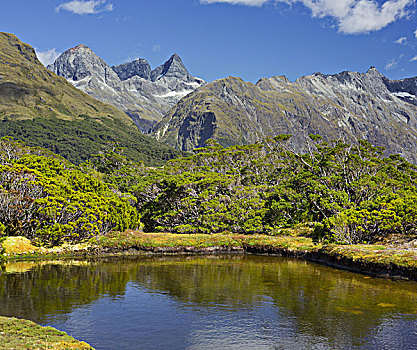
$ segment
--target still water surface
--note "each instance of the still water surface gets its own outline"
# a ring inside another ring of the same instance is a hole
[[[276,257],[254,256],[232,256],[178,257],[145,257],[92,260],[10,263],[0,277],[0,314],[30,319],[43,325],[51,325],[89,343],[97,349],[341,349],[417,349],[417,283],[379,279],[337,270],[298,260]]]

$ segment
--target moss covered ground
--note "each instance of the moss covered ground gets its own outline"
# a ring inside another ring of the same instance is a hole
[[[6,252],[7,259],[12,260],[39,257],[37,258],[95,254],[100,251],[111,252],[128,252],[132,247],[137,252],[167,252],[170,247],[173,252],[191,252],[207,249],[211,251],[228,251],[232,250],[244,252],[265,253],[275,253],[294,256],[307,257],[316,255],[333,257],[339,260],[346,259],[355,263],[371,264],[382,267],[397,267],[417,270],[417,244],[411,243],[392,243],[345,245],[317,243],[305,235],[309,230],[290,230],[279,236],[255,235],[240,235],[228,233],[208,235],[204,234],[145,233],[132,231],[122,232],[114,232],[101,236],[94,242],[76,245],[68,245],[52,248],[35,247],[27,239],[20,237],[9,237],[3,242]]]
[[[302,252],[316,249],[321,246],[313,242],[311,238],[291,235],[274,236],[260,235],[240,235],[227,233],[210,235],[204,234],[181,234],[159,233],[142,233],[131,231],[122,233],[115,232],[102,236],[97,240],[97,244],[102,247],[109,248],[119,248],[126,249],[133,247],[138,249],[149,250],[148,248],[179,248],[183,247],[196,248],[240,248],[244,249],[248,247],[279,248]]]
[[[31,321],[21,319],[5,317],[0,317],[0,349],[40,349],[56,350],[73,349],[93,349],[91,346],[84,342],[79,341],[70,336],[66,333],[58,330],[52,327],[43,327]]]
[[[41,258],[50,257],[69,256],[83,254],[87,253],[92,246],[91,243],[75,244],[71,245],[67,244],[51,248],[46,248],[33,245],[28,238],[17,236],[15,237],[8,237],[1,243],[5,251],[5,256],[7,260],[15,260],[33,258]]]
[[[344,257],[351,259],[357,262],[372,263],[380,265],[389,266],[397,265],[399,267],[411,268],[417,270],[417,249],[409,247],[400,247],[380,245],[368,245],[364,244],[352,245],[338,245],[332,244],[322,248],[323,251],[330,255]]]

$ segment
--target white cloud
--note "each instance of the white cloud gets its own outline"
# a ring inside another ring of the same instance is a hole
[[[58,5],[55,9],[58,13],[62,9],[79,15],[94,14],[106,11],[111,11],[115,8],[112,3],[107,3],[107,0],[90,0],[86,1],[82,0],[74,0]]]
[[[401,44],[405,44],[407,42],[407,38],[405,37],[401,37],[395,41],[394,42],[394,43]]]
[[[386,0],[381,4],[375,0],[268,0],[200,0],[201,3],[207,4],[219,2],[252,6],[261,6],[267,2],[276,3],[285,3],[289,5],[297,3],[301,3],[312,11],[312,16],[320,18],[331,17],[337,21],[339,32],[347,34],[356,34],[367,33],[381,29],[393,22],[408,15],[409,14],[408,7],[415,3],[415,0]]]
[[[200,0],[200,3],[204,4],[221,3],[229,3],[235,5],[258,6],[257,7],[261,6],[267,2],[269,1],[267,0]]]
[[[393,69],[398,65],[398,61],[394,59],[392,59],[388,61],[385,66],[385,70],[389,70]]]
[[[417,56],[415,56],[411,58],[410,61],[410,62],[417,61]]]
[[[58,58],[59,57],[61,53],[56,51],[56,49],[55,48],[45,51],[37,51],[35,48],[36,54],[40,62],[45,66],[46,66],[55,62],[56,58]]]
[[[415,37],[417,38],[417,28],[414,32]]]
[[[400,62],[404,56],[404,54],[402,54],[397,57],[398,58],[393,58],[388,61],[385,66],[385,70],[391,70],[397,67]]]
[[[361,0],[357,1],[351,1],[352,5],[348,12],[345,13],[344,16],[337,18],[339,22],[339,31],[344,33],[351,34],[367,33],[373,31],[379,30],[385,27],[391,23],[401,18],[405,17],[408,13],[405,9],[415,1],[413,0],[392,0],[386,1],[381,5],[372,0]]]
[[[152,49],[153,52],[159,52],[161,50],[161,46],[157,44],[153,46]]]

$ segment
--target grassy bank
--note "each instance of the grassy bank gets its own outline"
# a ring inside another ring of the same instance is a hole
[[[256,235],[216,234],[211,235],[199,234],[142,233],[133,231],[123,232],[115,232],[99,237],[96,242],[82,245],[60,247],[48,249],[35,247],[29,241],[19,238],[9,238],[5,241],[6,255],[9,260],[24,259],[38,257],[92,256],[127,254],[162,253],[206,253],[229,252],[273,254],[298,257],[317,262],[369,274],[406,277],[417,280],[417,247],[414,242],[386,243],[374,245],[366,244],[349,245],[325,244],[314,242],[308,235],[307,228],[285,232],[289,234],[277,236]]]
[[[0,349],[46,349],[50,350],[79,349],[93,349],[91,346],[84,342],[76,340],[67,334],[52,327],[43,327],[31,321],[0,316]]]

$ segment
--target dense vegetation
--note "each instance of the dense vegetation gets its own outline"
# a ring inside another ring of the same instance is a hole
[[[311,136],[309,143],[310,152],[301,155],[287,147],[290,135],[281,135],[258,144],[224,148],[214,141],[208,141],[205,148],[197,149],[192,156],[171,160],[162,168],[150,168],[122,156],[123,149],[113,145],[91,157],[87,163],[76,166],[45,150],[23,146],[20,142],[2,138],[0,149],[0,222],[6,235],[20,235],[52,245],[67,241],[74,242],[114,230],[143,228],[146,232],[203,233],[209,234],[228,231],[241,234],[280,234],[286,228],[302,224],[314,227],[314,239],[347,243],[374,242],[392,233],[415,235],[417,220],[417,168],[398,156],[384,157],[382,149],[361,140],[358,145],[349,145],[340,140],[327,143],[317,136]]]
[[[113,229],[122,230],[130,228],[138,228],[140,224],[138,213],[132,206],[134,199],[129,196],[117,195],[105,184],[89,174],[85,174],[75,166],[64,159],[44,149],[26,147],[19,142],[6,138],[0,140],[0,217],[1,229],[6,236],[22,235],[40,243],[51,245],[56,245],[65,242],[75,242],[97,236]]]
[[[107,118],[97,119],[84,115],[74,120],[67,120],[55,118],[40,118],[21,120],[8,119],[0,120],[0,137],[9,136],[25,142],[29,146],[40,146],[60,155],[75,164],[81,163],[87,160],[91,154],[98,153],[109,142],[116,142],[126,148],[125,153],[126,157],[137,162],[141,161],[150,166],[162,166],[165,161],[181,155],[181,153],[140,133],[135,127],[127,127],[121,120]]]
[[[313,224],[315,238],[348,243],[371,242],[391,233],[415,234],[417,220],[417,205],[416,168],[398,156],[383,157],[383,148],[374,147],[363,140],[357,145],[349,145],[340,140],[327,143],[317,136],[311,136],[309,154],[299,154],[286,146],[291,135],[282,135],[258,144],[223,148],[216,142],[209,141],[206,148],[198,149],[195,155],[170,161],[164,168],[151,169],[129,162],[124,162],[113,152],[95,159],[90,166],[105,174],[104,181],[123,192],[129,192],[137,199],[136,206],[146,231],[166,231],[176,233],[213,233],[227,231],[246,234],[268,233],[277,234],[285,228],[300,224]]]

